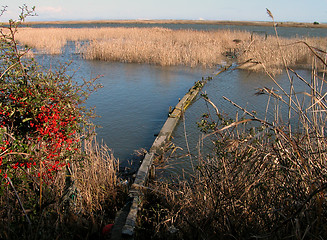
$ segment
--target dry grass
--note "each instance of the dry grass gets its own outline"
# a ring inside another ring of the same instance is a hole
[[[308,39],[296,38],[291,39],[281,38],[279,44],[276,37],[270,36],[266,39],[258,35],[253,35],[248,32],[224,30],[216,31],[174,30],[162,28],[86,28],[78,29],[56,28],[22,28],[17,35],[17,39],[23,44],[50,54],[57,54],[61,53],[63,47],[68,41],[72,41],[76,42],[76,49],[87,59],[125,62],[146,63],[162,65],[177,65],[214,67],[225,62],[236,61],[243,68],[254,70],[262,70],[262,64],[267,69],[273,72],[282,69],[284,65],[279,48],[280,44],[283,51],[287,48],[287,54],[283,56],[287,64],[291,66],[311,66],[310,50],[301,42],[305,42],[316,48],[325,49],[327,45],[327,38],[312,38]]]
[[[274,36],[269,36],[265,39],[259,36],[255,36],[252,42],[245,48],[243,48],[243,52],[240,56],[238,60],[240,64],[240,68],[243,68],[255,70],[263,70],[264,68],[274,72],[281,72],[285,67],[283,59],[284,57],[285,62],[288,67],[297,68],[302,67],[311,69],[313,56],[312,52],[306,44],[319,49],[326,50],[327,46],[327,38],[294,38],[290,39],[284,38],[277,38]],[[321,70],[324,66],[320,61],[317,68]],[[324,52],[316,52],[323,57]],[[243,66],[242,63],[246,63]]]
[[[37,186],[34,192],[27,187],[25,191],[20,191],[18,194],[31,221],[31,225],[28,225],[23,216],[21,208],[18,203],[17,198],[9,185],[5,187],[1,186],[0,209],[0,237],[3,239],[90,239],[93,237],[100,238],[103,225],[114,222],[115,214],[124,203],[127,192],[119,185],[117,176],[118,170],[118,160],[114,158],[110,150],[106,145],[97,143],[95,136],[83,140],[82,153],[76,153],[77,161],[74,161],[67,170],[60,171],[48,186],[43,188],[42,209],[37,206],[31,204],[35,203],[34,198],[38,199],[40,193]]]
[[[276,101],[275,110],[276,120],[269,122],[265,119],[259,119],[252,113],[233,103],[250,118],[240,120],[236,118],[232,124],[230,119],[224,120],[222,116],[208,115],[214,118],[208,125],[210,131],[206,133],[204,140],[214,144],[211,154],[198,158],[197,172],[189,180],[176,183],[159,182],[151,185],[146,206],[140,219],[139,240],[146,235],[153,235],[155,239],[313,239],[327,239],[326,223],[327,219],[327,153],[326,124],[327,114],[326,89],[325,85],[326,75],[317,73],[316,66],[312,70],[312,79],[306,80],[299,76],[289,78],[291,86],[288,90],[280,88],[274,78],[280,95],[266,88],[259,92],[267,95],[268,103],[275,97]],[[292,85],[292,81],[306,81],[308,88],[306,92],[296,92]],[[281,116],[279,111],[284,103],[289,112],[288,116],[283,116],[284,122],[278,121]]]
[[[62,53],[63,48],[67,43],[69,41],[76,41],[74,42],[83,41],[88,41],[96,39],[100,39],[104,37],[108,29],[104,28],[97,29],[91,28],[80,29],[72,28],[73,29],[67,28],[20,28],[16,36],[17,41],[21,44],[30,47],[47,54],[58,54]]]
[[[24,45],[44,52],[48,54],[60,54],[62,50],[62,48],[66,45],[67,39],[62,35],[62,31],[59,29],[54,29],[48,28],[50,29],[34,29],[33,31],[29,31],[24,29],[20,29],[20,33],[16,35],[16,40],[17,38],[18,42]]]
[[[79,51],[84,54],[84,58],[111,61],[149,63],[164,65],[185,65],[194,66],[199,65],[213,66],[219,64],[224,58],[225,52],[235,48],[236,44],[232,40],[237,39],[244,41],[250,37],[250,33],[224,30],[224,31],[215,32],[179,30],[177,31],[161,28],[101,28],[97,29],[91,28],[76,29],[42,28],[37,29],[31,28],[20,29],[17,35],[17,39],[20,43],[50,54],[57,54],[61,52],[63,47],[67,41],[75,41],[77,42],[86,41],[90,42],[81,47],[81,43],[77,43]]]
[[[226,31],[213,32],[182,30],[171,30],[162,28],[142,29],[131,29],[121,28],[116,30],[117,35],[100,40],[94,40],[81,51],[84,53],[85,58],[112,61],[147,63],[162,65],[177,65],[196,66],[201,65],[211,67],[221,64],[225,58],[224,53],[230,49],[234,49],[236,46],[232,39],[239,39],[243,41],[250,37],[249,33],[243,32]]]
[[[119,163],[117,159],[115,159],[110,149],[104,144],[98,144],[95,137],[92,139],[88,139],[84,141],[84,158],[80,162],[76,162],[73,168],[72,178],[75,180],[76,186],[79,192],[80,202],[81,207],[85,212],[108,211],[108,209],[103,209],[108,203],[112,205],[111,208],[117,208],[113,205],[116,201],[118,193],[117,189],[118,181],[117,175],[119,167]],[[119,209],[115,209],[114,211]]]

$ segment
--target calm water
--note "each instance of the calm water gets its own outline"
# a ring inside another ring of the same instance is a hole
[[[60,62],[73,60],[71,68],[77,71],[74,76],[77,80],[82,78],[89,79],[98,75],[102,75],[99,81],[104,87],[93,94],[88,101],[87,106],[96,106],[96,113],[101,117],[94,120],[95,124],[103,126],[97,131],[99,140],[103,140],[113,151],[115,156],[119,158],[123,166],[130,160],[134,150],[142,148],[149,149],[167,117],[169,106],[175,106],[193,84],[203,77],[212,75],[217,69],[207,69],[180,67],[165,67],[143,64],[114,63],[98,61],[90,61],[82,59],[80,55],[73,54],[75,46],[71,43],[66,48],[63,54],[59,56],[38,55],[37,60],[46,67],[55,66]],[[221,98],[223,95],[249,109],[266,109],[262,96],[254,97],[255,89],[259,87],[270,87],[274,84],[263,74],[236,70],[231,72],[226,72],[216,77],[206,85],[204,89],[219,108],[233,117],[236,109]],[[199,135],[196,123],[205,111],[204,101],[196,101],[186,113],[186,127],[191,147],[195,150]],[[320,36],[326,36],[326,30],[318,29],[280,28],[280,32],[287,36],[301,35]],[[181,122],[174,134],[174,142],[185,149],[184,126]],[[189,159],[182,159],[174,163],[175,167],[171,173],[180,173],[182,168],[191,169]],[[162,27],[203,29],[204,25],[174,25],[170,26],[166,25]],[[241,30],[270,32],[274,30],[260,27],[241,27]],[[240,26],[221,26],[207,25],[206,29],[231,28],[239,30]],[[283,75],[279,75],[277,79],[282,84],[287,84],[287,78]],[[304,70],[302,74],[308,74]],[[95,25],[99,27],[103,25]]]
[[[158,134],[167,117],[169,106],[175,106],[178,102],[178,98],[183,96],[196,80],[201,78],[204,73],[201,71],[190,71],[189,69],[172,67],[166,68],[147,65],[97,62],[89,62],[91,68],[99,73],[104,74],[100,81],[103,86],[97,93],[93,94],[89,100],[89,104],[96,106],[97,114],[102,117],[94,121],[103,127],[98,130],[98,136],[104,140],[114,151],[115,156],[119,157],[123,161],[128,159],[134,150],[142,148],[149,149],[154,141],[156,133]]]

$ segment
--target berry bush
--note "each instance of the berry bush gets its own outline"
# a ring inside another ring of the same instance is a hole
[[[67,72],[68,64],[55,70],[43,70],[34,59],[25,57],[29,50],[16,42],[15,36],[22,21],[27,16],[33,14],[25,5],[18,21],[10,20],[8,24],[0,26],[0,197],[8,193],[9,189],[16,191],[13,198],[20,199],[22,209],[31,208],[38,204],[40,209],[47,204],[56,183],[56,176],[69,168],[71,162],[78,160],[81,156],[79,149],[81,149],[80,140],[81,133],[86,131],[92,125],[89,120],[93,115],[93,111],[84,107],[84,103],[91,92],[98,89],[94,79],[78,84]]]

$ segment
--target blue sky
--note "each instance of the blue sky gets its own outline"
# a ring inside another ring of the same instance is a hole
[[[104,20],[109,19],[186,19],[225,20],[270,21],[266,13],[266,7],[273,13],[276,21],[321,22],[327,23],[327,0],[222,0],[37,0],[0,0],[0,6],[8,6],[7,12],[0,19],[0,21],[6,21],[10,18],[15,19],[19,11],[19,7],[25,3],[29,6],[36,6],[37,17],[29,18],[30,21],[53,20],[96,20],[100,19]]]

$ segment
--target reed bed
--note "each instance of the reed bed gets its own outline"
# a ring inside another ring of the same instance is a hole
[[[232,39],[241,39],[242,42],[249,37],[249,33],[243,32],[226,31],[212,32],[184,30],[172,30],[161,28],[145,29],[122,29],[116,30],[120,32],[120,36],[117,37],[91,41],[82,51],[85,58],[110,61],[114,61],[155,64],[164,66],[171,65],[184,65],[193,67],[201,65],[208,67],[212,67],[222,63],[225,52],[235,48],[236,45]]]
[[[118,193],[119,189],[118,185],[119,181],[118,177],[119,161],[115,159],[109,147],[103,143],[99,144],[95,136],[90,139],[84,140],[84,157],[80,162],[76,162],[72,169],[72,177],[76,184],[76,188],[79,192],[80,206],[86,214],[98,211],[103,212],[107,211],[110,212],[105,204],[109,203],[112,213],[119,210],[115,204],[118,197]]]
[[[249,33],[238,31],[228,31],[230,30],[216,32],[181,30],[176,31],[163,28],[92,28],[74,29],[44,28],[35,29],[31,28],[22,28],[17,35],[17,39],[20,43],[44,52],[50,54],[57,54],[61,53],[63,46],[69,41],[76,41],[77,51],[83,54],[85,59],[126,62],[147,63],[163,65],[180,65],[195,66],[199,65],[213,66],[219,64],[224,58],[225,52],[235,48],[236,44],[233,40],[237,39],[244,41],[250,37]],[[80,42],[88,42],[83,44]]]
[[[33,31],[28,30],[24,29],[20,29],[20,33],[16,35],[16,40],[20,43],[26,46],[48,54],[59,54],[62,52],[62,48],[66,45],[67,41],[67,39],[62,35],[62,31],[60,29],[50,28],[48,29],[33,29]]]
[[[102,28],[97,29],[91,28],[80,29],[72,28],[20,28],[16,36],[17,41],[21,44],[46,54],[61,54],[65,45],[66,45],[68,41],[78,42],[79,41],[88,41],[96,39],[102,39],[105,35],[108,29]]]
[[[213,67],[230,62],[236,62],[242,68],[254,70],[262,70],[262,66],[271,71],[275,72],[283,68],[284,62],[281,56],[280,48],[287,49],[287,54],[283,56],[286,62],[291,66],[304,67],[311,66],[311,60],[308,56],[310,51],[303,42],[307,43],[311,46],[316,48],[325,49],[327,45],[327,38],[294,38],[290,39],[271,36],[266,38],[249,32],[225,30],[213,31],[173,30],[162,28],[124,28],[83,28],[79,29],[59,28],[22,28],[17,35],[17,40],[22,44],[33,48],[45,53],[52,54],[60,54],[67,41],[72,41],[76,43],[76,52],[81,53],[85,59],[137,63],[146,63],[166,66],[173,65],[198,66]]]

